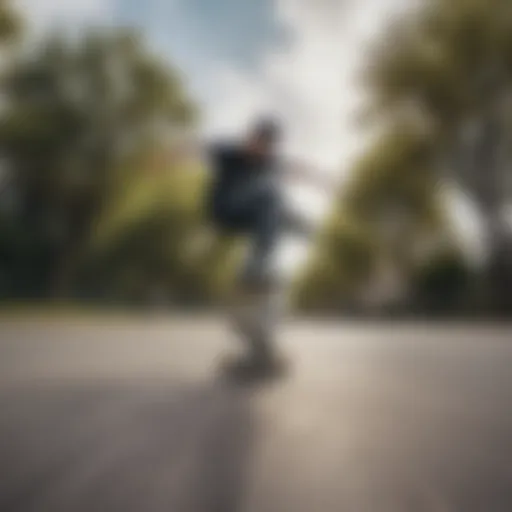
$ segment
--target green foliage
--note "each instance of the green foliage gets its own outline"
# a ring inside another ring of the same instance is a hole
[[[376,247],[366,228],[352,219],[335,212],[331,217],[325,228],[316,250],[298,282],[294,291],[295,304],[302,310],[314,310],[337,309],[341,308],[354,300],[354,296],[369,276],[376,256]]]
[[[440,254],[435,258],[422,265],[416,269],[413,278],[417,302],[426,310],[435,312],[450,311],[465,306],[464,302],[467,301],[467,295],[470,289],[472,274],[461,255],[453,251]]]
[[[195,109],[176,71],[157,61],[146,49],[139,36],[125,32],[94,32],[73,43],[58,36],[48,39],[33,54],[15,62],[4,78],[4,91],[7,103],[0,128],[0,149],[8,167],[9,189],[15,199],[15,208],[1,210],[0,267],[9,278],[13,287],[25,290],[21,276],[37,273],[38,294],[64,295],[72,293],[77,275],[89,252],[89,245],[98,226],[118,207],[119,199],[144,174],[157,173],[159,169],[150,157],[162,150],[158,138],[161,133],[172,133],[190,126],[195,117]],[[184,204],[196,191],[192,184],[170,182],[161,188],[151,185],[149,178],[140,188],[131,212],[140,216],[137,225],[146,227],[136,237],[143,245],[169,228],[185,230],[190,223]],[[174,178],[187,174],[187,169],[171,169],[168,174]],[[171,186],[176,192],[162,195]],[[137,200],[144,204],[144,213],[137,205]],[[127,250],[135,251],[134,246],[125,244]],[[121,208],[117,215],[128,215]],[[177,247],[171,245],[166,251],[171,252]],[[163,263],[158,259],[155,268]],[[115,230],[115,215],[112,221]]]
[[[6,44],[14,42],[19,39],[22,31],[22,23],[18,13],[14,10],[12,5],[7,0],[3,0],[0,4],[0,44]]]
[[[355,164],[349,179],[342,191],[316,252],[316,257],[300,285],[301,305],[305,306],[313,302],[331,308],[356,304],[365,287],[371,285],[383,260],[397,268],[404,280],[410,280],[416,264],[415,246],[424,238],[443,233],[446,228],[446,222],[441,205],[438,183],[428,156],[431,141],[427,136],[411,129],[401,123],[395,123],[375,141]]]
[[[416,133],[406,126],[398,125],[392,127],[377,140],[374,146],[370,147],[357,163],[341,198],[341,204],[353,215],[374,223],[384,216],[386,208],[399,208],[418,221],[428,221],[428,216],[434,206],[436,181],[428,157],[430,140]]]
[[[202,200],[206,184],[206,175],[203,169],[185,168],[180,167],[153,175],[141,175],[125,188],[112,200],[100,219],[91,241],[84,278],[86,282],[101,281],[102,294],[112,292],[116,297],[138,300],[149,300],[154,290],[165,300],[172,300],[180,303],[201,304],[219,299],[223,294],[235,265],[228,264],[235,253],[233,240],[222,240],[208,226],[202,210]]]
[[[447,239],[449,231],[441,200],[442,185],[446,179],[455,179],[467,195],[473,198],[484,220],[493,232],[500,226],[501,212],[510,199],[510,192],[505,186],[508,170],[511,108],[510,97],[512,82],[512,3],[499,0],[432,0],[392,24],[384,38],[377,42],[363,77],[370,97],[367,110],[367,119],[384,127],[382,134],[355,165],[346,188],[340,196],[336,210],[340,218],[352,218],[375,243],[375,261],[387,261],[420,297],[435,297],[447,307],[452,291],[460,288],[467,274],[454,258],[435,259],[430,268],[421,268],[422,261],[433,255],[425,254],[417,261],[416,247],[421,247],[422,240]],[[329,286],[338,289],[341,285],[333,276],[343,268],[351,269],[355,263],[335,257],[336,229],[318,251],[323,262],[329,254],[330,268],[325,263],[315,268],[315,291],[323,287],[326,296],[332,295]],[[504,242],[495,236],[490,251],[493,255]],[[475,128],[475,134],[468,138],[468,128]]]
[[[502,246],[507,244],[508,231],[504,226],[502,211],[510,203],[509,171],[511,154],[509,148],[512,134],[510,122],[512,112],[510,98],[512,83],[512,3],[499,0],[434,0],[390,30],[384,42],[380,42],[371,61],[366,78],[372,98],[372,108],[381,118],[389,121],[414,110],[416,125],[429,128],[431,160],[444,163],[433,168],[440,180],[449,174],[473,201],[488,231],[495,234],[489,238],[489,259],[487,265],[491,267]],[[502,268],[501,275],[512,275],[510,263]],[[505,295],[496,285],[489,282],[488,286],[498,294]]]
[[[384,41],[379,41],[367,72],[367,81],[373,94],[375,106],[387,113],[412,101],[421,107],[421,111],[436,122],[438,130],[444,133],[482,108],[482,104],[492,100],[484,87],[494,85],[494,79],[507,80],[512,70],[512,8],[509,2],[498,0],[435,0],[428,3],[414,16],[393,25]]]

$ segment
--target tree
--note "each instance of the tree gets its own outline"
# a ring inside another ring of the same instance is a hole
[[[0,5],[0,44],[7,44],[13,42],[21,35],[22,25],[19,15],[7,1],[3,1]]]
[[[504,207],[510,202],[510,139],[512,59],[512,3],[500,0],[435,0],[425,4],[423,9],[393,26],[384,41],[380,41],[368,68],[367,79],[373,99],[371,110],[386,120],[407,117],[427,129],[431,136],[430,159],[441,179],[452,178],[475,203],[486,225],[490,257],[486,274],[490,279],[495,273],[499,276],[497,281],[488,280],[488,284],[495,287],[496,282],[503,282],[505,274],[512,275],[507,251],[508,237],[503,214]],[[507,291],[502,298],[510,295]]]
[[[341,211],[334,211],[321,236],[316,249],[295,287],[294,294],[294,300],[299,309],[318,311],[339,311],[347,307],[351,307],[356,302],[358,293],[370,274],[373,266],[376,248],[366,229]]]
[[[148,165],[147,153],[156,150],[157,135],[182,130],[193,122],[195,110],[176,71],[156,60],[145,48],[140,38],[128,32],[102,33],[93,32],[74,44],[58,36],[48,40],[32,55],[16,63],[5,81],[8,108],[0,131],[0,151],[10,166],[17,207],[4,223],[4,259],[23,263],[16,274],[19,278],[29,268],[39,268],[39,289],[41,294],[50,287],[56,295],[64,295],[68,292],[99,218],[118,188],[135,172]],[[23,233],[23,244],[15,233]],[[35,244],[39,251],[28,250]]]
[[[414,286],[415,302],[422,310],[431,313],[450,313],[467,309],[471,307],[471,299],[469,286],[472,277],[472,273],[459,251],[450,250],[442,252],[415,268],[412,278]]]
[[[408,281],[410,271],[415,264],[416,248],[424,239],[442,235],[447,226],[447,220],[444,214],[438,181],[427,156],[429,149],[430,139],[423,133],[415,132],[410,126],[399,123],[389,127],[365,153],[353,170],[353,177],[345,189],[341,200],[347,212],[366,226],[379,247],[379,256],[395,267],[395,271],[402,276],[404,282]]]
[[[139,175],[130,184],[119,191],[104,211],[97,226],[87,258],[89,265],[82,277],[85,287],[100,286],[98,292],[101,296],[112,295],[121,300],[148,301],[156,294],[160,299],[171,300],[181,305],[203,305],[220,299],[232,276],[232,258],[237,257],[233,240],[221,240],[206,224],[202,209],[202,201],[207,175],[204,168],[199,167],[170,169],[164,173]]]
[[[367,149],[351,171],[348,181],[341,191],[331,219],[317,252],[317,259],[306,276],[307,285],[303,283],[303,293],[320,294],[349,298],[353,302],[363,297],[378,285],[379,274],[384,271],[388,275],[394,275],[404,289],[413,284],[413,277],[421,253],[439,250],[449,228],[435,172],[426,156],[430,147],[430,139],[424,132],[416,131],[409,124],[397,123],[389,126]]]

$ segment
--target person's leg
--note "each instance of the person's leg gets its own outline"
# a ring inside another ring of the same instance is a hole
[[[278,305],[281,295],[279,277],[275,271],[275,256],[277,244],[282,231],[282,215],[283,207],[278,190],[269,183],[262,182],[250,190],[247,195],[239,198],[243,201],[247,233],[250,238],[250,247],[238,279],[238,296],[237,301],[240,306],[240,313],[237,318],[238,323],[252,342],[253,354],[263,361],[268,360],[272,353],[272,342],[279,319],[279,310]]]
[[[276,249],[282,230],[282,215],[283,209],[279,190],[271,182],[263,181],[249,189],[247,195],[240,198],[244,203],[246,226],[250,242],[249,250],[240,277],[240,285],[248,290],[258,291],[262,289],[266,290],[275,286],[277,278],[274,266]]]
[[[280,358],[276,359],[274,338],[285,314],[288,300],[286,285],[274,269],[274,258],[279,238],[285,231],[296,235],[308,237],[313,233],[312,226],[296,215],[286,209],[278,190],[264,182],[236,197],[229,209],[236,229],[250,238],[250,247],[235,286],[231,311],[235,326],[243,336],[251,342],[252,355],[265,364],[270,361],[276,362],[280,368],[283,362]]]

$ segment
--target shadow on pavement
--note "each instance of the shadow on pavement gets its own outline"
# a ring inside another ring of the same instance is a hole
[[[123,385],[113,382],[83,384],[60,382],[47,382],[0,391],[0,507],[1,512],[49,511],[53,512],[118,511],[234,512],[241,509],[246,489],[246,477],[252,460],[256,425],[251,409],[251,389],[216,383],[180,388],[164,382],[140,382]]]

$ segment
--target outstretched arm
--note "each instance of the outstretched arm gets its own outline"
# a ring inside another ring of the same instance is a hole
[[[336,190],[339,184],[331,177],[327,176],[323,173],[322,173],[302,164],[290,163],[285,163],[282,167],[284,177],[291,180],[311,185],[319,189],[329,192]]]

